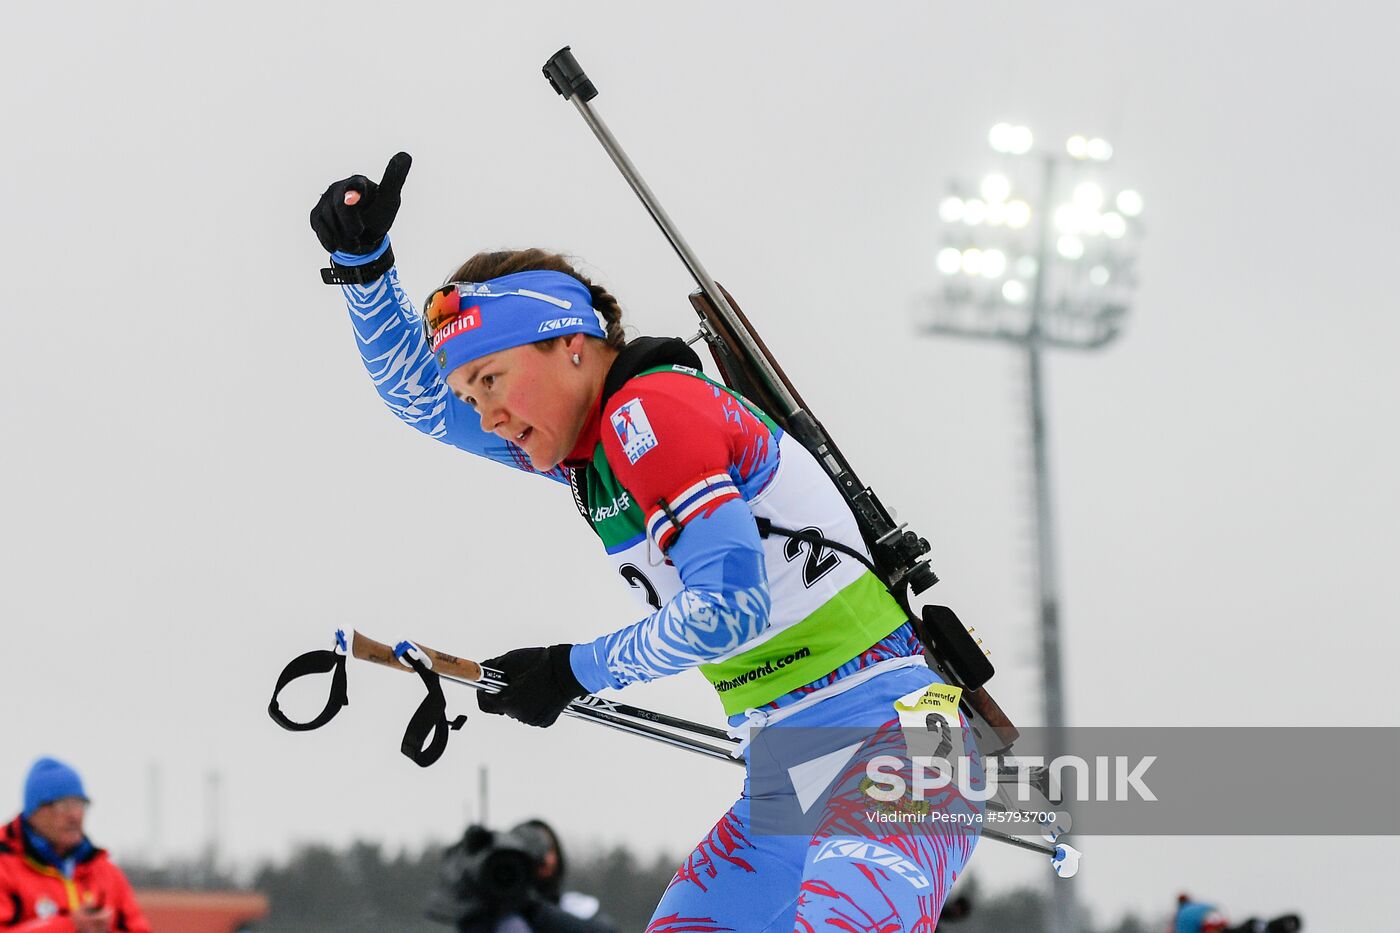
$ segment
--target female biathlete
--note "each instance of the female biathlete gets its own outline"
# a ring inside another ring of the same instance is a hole
[[[760,536],[756,516],[789,529],[810,529],[865,553],[861,536],[841,497],[808,451],[733,392],[701,375],[699,359],[680,339],[623,338],[618,302],[556,255],[535,249],[479,253],[455,271],[419,314],[400,287],[388,236],[411,159],[403,152],[392,158],[379,185],[359,175],[331,184],[311,213],[312,226],[332,260],[322,278],[341,285],[364,363],[384,403],[406,424],[458,448],[572,486],[575,504],[595,531],[622,580],[649,605],[640,621],[587,642],[517,649],[483,663],[503,671],[510,685],[496,694],[478,694],[481,709],[544,728],[580,695],[698,668],[716,689],[732,728],[782,725],[765,733],[801,739],[747,746],[745,791],[682,864],[648,926],[649,933],[689,931],[932,931],[947,894],[977,842],[965,823],[928,819],[911,831],[919,806],[898,818],[877,818],[865,764],[875,754],[907,755],[895,702],[915,700],[939,679],[927,666],[905,613],[873,574],[847,554],[790,538]],[[799,835],[753,824],[757,808],[801,816],[819,803],[815,821]],[[954,785],[926,794],[925,816],[976,810]],[[974,750],[962,720],[963,745]]]

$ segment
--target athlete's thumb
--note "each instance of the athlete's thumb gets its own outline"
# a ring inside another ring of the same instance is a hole
[[[406,152],[400,151],[393,156],[389,161],[384,172],[380,185],[381,193],[397,198],[407,177],[412,164],[412,156]]]

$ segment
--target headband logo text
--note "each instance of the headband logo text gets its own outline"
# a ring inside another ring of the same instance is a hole
[[[545,321],[540,324],[538,329],[538,333],[546,333],[562,329],[568,327],[580,327],[584,325],[584,319],[581,317],[571,317],[557,318]]]
[[[433,336],[431,348],[434,352],[439,349],[444,342],[460,334],[477,328],[482,324],[479,306],[473,306],[460,314],[436,332]]]

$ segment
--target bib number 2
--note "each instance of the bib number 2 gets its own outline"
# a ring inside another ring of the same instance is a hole
[[[809,589],[820,579],[837,566],[841,559],[839,554],[827,547],[817,539],[793,537],[786,540],[783,551],[785,559],[789,562],[796,560],[806,551],[802,572],[804,586]],[[815,538],[823,537],[821,530],[815,527],[801,529],[801,535],[811,535]]]

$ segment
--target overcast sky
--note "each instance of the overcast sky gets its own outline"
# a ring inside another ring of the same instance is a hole
[[[5,256],[0,624],[0,801],[39,753],[77,764],[95,801],[89,829],[120,856],[193,854],[206,840],[205,775],[222,775],[217,835],[231,864],[287,853],[294,841],[374,838],[395,846],[454,837],[473,810],[477,766],[490,765],[494,821],[543,815],[570,837],[686,851],[739,792],[740,773],[569,721],[546,733],[475,715],[436,767],[423,772],[398,754],[399,733],[420,696],[416,681],[377,668],[351,668],[351,706],[317,734],[286,734],[266,719],[267,696],[282,664],[346,626],[481,658],[519,645],[588,640],[635,616],[564,490],[424,440],[384,411],[362,371],[338,293],[319,284],[323,255],[305,217],[326,184],[356,171],[376,176],[399,148],[416,157],[393,236],[404,284],[416,298],[477,249],[537,245],[575,253],[620,299],[640,333],[689,334],[688,277],[576,113],[545,85],[539,65],[568,43],[602,91],[595,104],[712,272],[734,293],[866,481],[934,544],[937,590],[993,646],[998,700],[1020,722],[1039,719],[1022,367],[1013,350],[915,335],[916,308],[937,287],[938,203],[948,179],[991,167],[986,131],[998,119],[1027,123],[1050,145],[1076,131],[1108,137],[1117,151],[1111,175],[1146,197],[1139,289],[1124,338],[1099,354],[1051,353],[1047,373],[1071,722],[1088,725],[1400,725],[1393,688],[1397,583],[1396,309],[1397,16],[1383,5],[1347,1],[1293,13],[1274,3],[797,3],[677,5],[648,3],[7,3],[0,35],[0,255]],[[1217,899],[1236,916],[1301,909],[1313,930],[1361,930],[1396,905],[1397,839],[1087,839],[1079,893],[1100,914],[1167,911],[1179,888]],[[699,676],[628,690],[627,701],[718,721],[720,707]],[[983,844],[972,866],[994,888],[1044,876],[1036,857]]]

